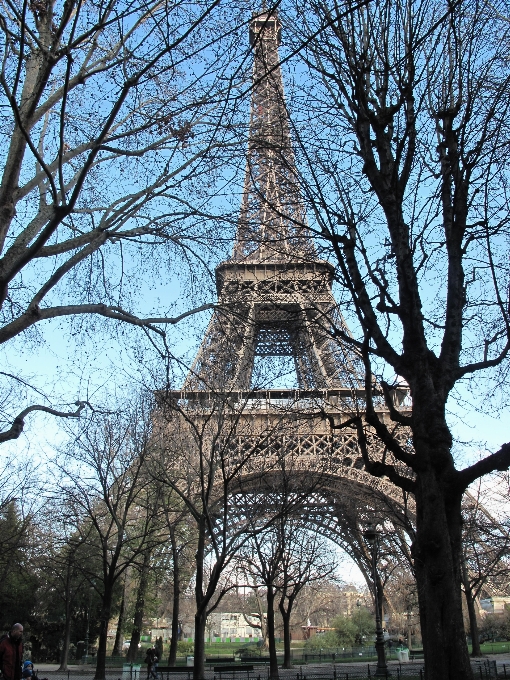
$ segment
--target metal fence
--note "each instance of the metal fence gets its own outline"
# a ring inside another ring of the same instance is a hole
[[[280,680],[369,680],[375,677],[376,663],[345,663],[325,667],[303,666],[289,670],[279,669]],[[475,680],[498,680],[502,678],[510,678],[510,662],[485,659],[471,662]],[[269,673],[269,667],[255,665],[253,670],[246,669],[226,670],[216,674],[212,667],[205,673],[207,680],[267,680]],[[395,680],[424,680],[424,662],[417,663],[409,662],[404,664],[390,663],[389,668],[389,676]],[[95,673],[94,669],[73,669],[66,672],[58,671],[43,671],[38,673],[40,680],[93,680]],[[147,680],[147,671],[145,667],[128,667],[111,669],[106,669],[106,680]],[[164,673],[158,673],[159,680],[191,680],[194,668],[183,666],[182,672]]]
[[[304,667],[287,670],[279,669],[280,680],[367,680],[375,676],[376,664],[343,664],[325,669],[309,667]],[[269,667],[255,666],[253,670],[245,669],[225,670],[220,673],[214,672],[213,668],[206,670],[206,677],[210,680],[267,680],[269,673]],[[38,674],[41,680],[93,680],[95,671],[78,669],[65,672],[59,671],[50,671]],[[418,680],[423,678],[423,665],[410,663],[403,665],[392,664],[390,670],[392,678],[398,680]],[[106,680],[146,680],[148,671],[144,668],[130,672],[120,669],[106,669]],[[182,666],[182,673],[176,673],[168,674],[164,672],[158,674],[159,680],[191,680],[194,668]]]

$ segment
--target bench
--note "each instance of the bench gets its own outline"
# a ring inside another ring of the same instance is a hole
[[[232,656],[228,656],[230,657],[206,657],[205,662],[207,664],[222,663],[220,664],[227,663],[236,663],[236,659]]]
[[[214,666],[214,672],[218,674],[221,680],[223,674],[232,674],[232,677],[235,678],[236,673],[246,673],[247,677],[250,678],[250,672],[253,672],[254,668],[253,665],[229,665],[225,666]]]
[[[270,663],[270,658],[266,656],[262,657],[251,657],[245,656],[247,657],[241,657],[241,662],[243,663],[260,664],[265,664]]]
[[[160,674],[162,678],[166,673],[167,679],[170,675],[179,674],[186,674],[189,680],[193,673],[194,668],[190,666],[158,666],[155,673]]]
[[[424,654],[423,650],[410,650],[409,653],[409,657],[410,661],[412,661],[416,659],[424,659]]]

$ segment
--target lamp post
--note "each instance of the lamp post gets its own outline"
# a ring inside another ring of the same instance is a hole
[[[376,618],[376,641],[375,643],[377,655],[377,666],[375,674],[376,677],[389,677],[391,674],[388,669],[386,661],[384,645],[384,638],[379,603],[377,584],[377,561],[379,545],[379,533],[370,523],[363,535],[371,550],[372,562],[372,576],[374,587],[374,595]]]

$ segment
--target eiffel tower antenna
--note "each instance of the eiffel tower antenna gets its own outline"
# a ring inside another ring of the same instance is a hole
[[[347,330],[337,308],[331,289],[334,269],[330,263],[319,259],[307,223],[293,151],[278,52],[281,35],[281,23],[275,10],[255,13],[250,24],[250,43],[254,52],[253,83],[245,180],[237,232],[232,257],[215,268],[220,311],[214,313],[194,363],[184,385],[184,390],[245,391],[264,387],[264,378],[254,374],[254,364],[260,357],[294,365],[296,380],[294,387],[301,390],[334,389],[358,386],[354,368],[356,357],[351,349],[332,340],[330,332],[332,322]]]
[[[315,254],[312,238],[306,226],[306,215],[301,195],[289,128],[289,120],[285,102],[278,50],[281,39],[281,25],[277,12],[265,10],[260,14],[255,13],[250,25],[250,43],[254,52],[253,77],[249,139],[243,196],[238,228],[233,253],[233,260],[267,261],[309,258]]]

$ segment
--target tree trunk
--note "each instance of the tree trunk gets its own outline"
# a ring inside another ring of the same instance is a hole
[[[114,646],[112,653],[112,656],[122,656],[123,631],[125,610],[125,589],[124,587],[120,608],[117,628]]]
[[[254,588],[255,597],[257,604],[257,611],[260,618],[260,627],[261,635],[263,642],[263,649],[269,649],[268,642],[267,626],[262,604],[262,599],[260,596],[258,588]]]
[[[468,612],[470,625],[470,631],[472,643],[472,648],[471,657],[478,657],[482,656],[480,645],[477,618],[476,619],[475,600],[469,579],[469,576],[464,555],[462,557],[461,572]]]
[[[461,503],[462,493],[453,493],[444,480],[445,474],[440,482],[431,465],[420,471],[417,477],[416,494],[416,537],[412,551],[416,572],[425,662],[425,680],[472,680],[472,674],[464,629],[460,583],[461,515]],[[440,452],[428,450],[426,458],[438,460]],[[421,460],[425,458],[422,451]]]
[[[140,580],[137,595],[133,625],[130,644],[127,655],[127,660],[132,663],[136,660],[142,630],[144,610],[145,599],[148,583],[150,560],[150,551],[144,553],[143,561],[140,573]]]
[[[410,651],[413,649],[412,644],[412,631],[411,611],[408,607],[407,618],[407,642],[408,648]]]
[[[205,547],[205,517],[200,517],[197,526],[198,533],[197,548],[195,559],[196,568],[195,591],[195,600],[196,604],[195,623],[194,658],[194,663],[193,680],[204,680],[205,676],[205,633],[207,618],[207,592],[204,596],[204,569]]]
[[[195,629],[194,652],[194,671],[193,676],[194,680],[203,680],[205,677],[205,638],[206,622],[207,618],[205,612],[197,612],[195,615]]]
[[[113,593],[113,585],[106,582],[104,591],[100,622],[99,639],[95,675],[93,680],[106,680],[106,659],[108,632],[108,628],[111,616],[111,609]]]
[[[280,611],[282,616],[283,624],[284,652],[283,668],[288,669],[292,668],[291,657],[291,645],[290,622],[290,611],[285,611],[284,607],[280,607]]]
[[[177,543],[175,537],[175,531],[171,527],[170,534],[173,562],[173,597],[172,620],[172,634],[168,662],[169,666],[176,666],[177,646],[179,630],[180,587],[180,575],[179,552],[177,548]]]
[[[71,614],[71,610],[70,599],[66,603],[66,614],[64,634],[60,665],[58,671],[67,671],[68,657],[69,649],[70,645],[71,625],[72,621]]]
[[[274,602],[275,596],[274,591],[272,586],[268,584],[267,589],[267,630],[269,650],[270,664],[269,677],[273,680],[278,680],[279,676],[276,651],[275,630]]]

